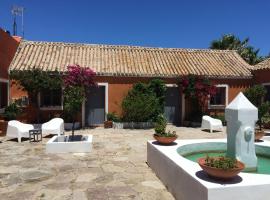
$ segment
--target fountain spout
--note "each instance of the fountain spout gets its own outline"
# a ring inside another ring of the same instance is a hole
[[[246,98],[241,91],[236,98],[226,107],[225,112],[225,118],[227,122],[227,156],[232,158],[236,158],[245,164],[245,171],[256,171],[257,167],[257,159],[255,151],[254,136],[254,132],[255,124],[258,119],[258,109]]]

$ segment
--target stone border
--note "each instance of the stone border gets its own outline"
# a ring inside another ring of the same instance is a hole
[[[150,129],[154,127],[154,123],[152,122],[113,122],[113,128],[118,129]]]

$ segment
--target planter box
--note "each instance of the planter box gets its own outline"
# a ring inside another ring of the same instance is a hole
[[[150,129],[154,127],[154,123],[152,122],[113,122],[113,128],[120,129],[124,129],[122,128],[127,129]]]
[[[91,152],[92,148],[92,135],[75,135],[76,141],[70,141],[71,136],[55,136],[53,137],[47,142],[46,147],[46,153],[80,153]]]
[[[64,123],[64,129],[67,130],[71,130],[72,128],[72,123]],[[76,130],[80,128],[80,122],[75,122],[74,127],[75,131]]]

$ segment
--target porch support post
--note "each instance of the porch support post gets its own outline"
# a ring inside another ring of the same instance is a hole
[[[82,116],[81,115],[82,119],[82,127],[85,127],[85,99],[82,104],[82,110],[81,114]]]
[[[185,94],[182,92],[181,98],[182,96],[182,102],[181,100],[182,104],[181,117],[181,122],[182,126],[185,118]]]

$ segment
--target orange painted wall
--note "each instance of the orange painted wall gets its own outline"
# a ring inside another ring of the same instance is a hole
[[[147,82],[151,80],[151,78],[126,77],[106,77],[100,76],[95,78],[95,82],[104,82],[108,83],[108,111],[117,113],[120,116],[122,112],[121,105],[123,99],[127,94],[130,89],[131,89],[133,84],[139,82]],[[229,102],[241,91],[243,91],[251,85],[252,79],[244,79],[240,80],[232,79],[216,79],[211,81],[215,84],[229,84],[229,94],[228,98]],[[11,94],[12,98],[16,98],[27,95],[26,92],[21,91],[16,88],[16,84],[11,87]],[[52,112],[46,111],[42,111],[42,118],[46,119],[49,112],[51,116],[52,115],[60,112],[50,111]],[[173,84],[171,83],[177,84],[179,79],[167,79],[169,78],[163,80],[168,84]],[[187,107],[192,106],[186,101],[186,116],[190,109]]]
[[[18,37],[13,37],[11,36],[2,29],[0,27],[0,78],[7,79],[8,79],[8,68],[14,56],[20,41],[20,38]]]
[[[132,88],[132,84],[109,84],[108,97],[109,100],[108,105],[108,111],[110,112],[114,112],[119,115],[121,115],[122,111],[121,106],[122,101],[126,95],[127,95],[129,90]]]

